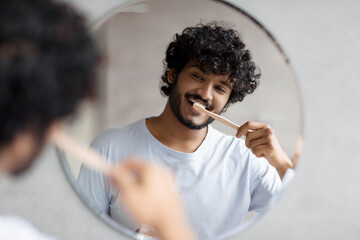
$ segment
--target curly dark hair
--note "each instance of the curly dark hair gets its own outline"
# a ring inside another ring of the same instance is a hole
[[[95,42],[88,31],[84,18],[69,6],[63,3],[45,0],[1,0],[0,5],[0,147],[6,144],[19,132],[25,130],[34,132],[36,136],[41,137],[50,124],[57,119],[65,117],[73,113],[77,105],[83,98],[95,96],[96,67],[100,58]]]
[[[233,103],[238,101],[242,101],[247,94],[251,94],[255,90],[259,83],[260,73],[256,73],[257,68],[251,57],[249,50],[245,49],[245,45],[240,38],[238,32],[225,26],[226,24],[222,22],[211,22],[206,24],[201,23],[193,27],[189,27],[184,29],[181,35],[175,33],[174,40],[169,45],[166,52],[166,56],[163,61],[164,67],[164,73],[162,77],[161,88],[162,93],[166,96],[170,95],[173,85],[168,80],[169,69],[174,69],[176,74],[180,73],[188,62],[192,60],[198,61],[203,69],[210,70],[213,74],[217,74],[225,75],[230,73],[229,82],[234,84],[232,91],[227,104]]]

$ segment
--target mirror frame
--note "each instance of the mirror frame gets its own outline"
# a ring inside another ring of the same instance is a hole
[[[57,155],[59,159],[61,167],[65,174],[75,193],[92,213],[100,220],[104,222],[111,228],[124,235],[133,239],[142,239],[144,238],[142,234],[136,233],[112,220],[107,214],[103,214],[99,211],[89,205],[80,194],[77,184],[66,158],[65,153],[57,147],[55,147]],[[295,82],[298,95],[300,121],[298,134],[303,137],[304,135],[304,116],[303,103],[299,83],[293,69],[290,65],[290,61],[285,52],[272,34],[256,19],[244,10],[225,0],[207,0],[223,4],[242,14],[258,26],[272,41],[281,54],[284,60],[290,67],[296,81]],[[146,4],[147,0],[130,0],[117,6],[110,10],[94,21],[88,26],[92,34],[109,19],[119,12],[130,10],[140,4]],[[231,237],[232,238],[238,236],[245,230],[257,222],[264,214],[268,213],[273,205],[277,203],[279,199],[283,194],[289,184],[286,184],[280,193],[278,198],[274,199],[272,206],[266,211],[262,213],[257,213],[243,223],[240,232]]]

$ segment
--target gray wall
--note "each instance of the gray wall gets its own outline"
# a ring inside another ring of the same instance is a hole
[[[360,2],[355,0],[339,1],[280,1],[258,0],[235,2],[264,24],[276,37],[287,53],[297,74],[302,92],[305,114],[305,141],[304,152],[300,160],[296,177],[288,190],[272,210],[257,223],[235,239],[360,239],[360,224],[358,220],[360,211],[360,188],[356,186],[360,180],[357,174],[360,167],[360,154],[358,150],[360,143],[359,131],[360,113],[357,109],[360,101],[360,83],[357,78],[357,71],[359,66],[360,45],[357,41],[360,36],[359,21]],[[41,159],[28,174],[16,180],[5,178],[0,181],[0,214],[11,213],[19,215],[30,221],[39,229],[60,239],[126,239],[97,219],[75,194],[62,171],[53,149],[49,146],[40,158]],[[73,3],[79,6],[93,21],[121,1],[77,0]]]

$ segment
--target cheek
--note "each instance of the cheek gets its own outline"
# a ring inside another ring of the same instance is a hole
[[[214,106],[218,111],[219,112],[224,108],[229,99],[229,97],[224,96],[220,96],[222,97],[217,98],[216,105]]]

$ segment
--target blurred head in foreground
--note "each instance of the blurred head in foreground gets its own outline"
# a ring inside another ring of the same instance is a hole
[[[82,99],[94,96],[96,73],[96,66],[99,60],[99,56],[95,43],[87,29],[85,19],[66,4],[45,0],[1,0],[0,5],[0,171],[18,174],[27,168],[44,144],[51,128],[54,123],[72,114]]]

